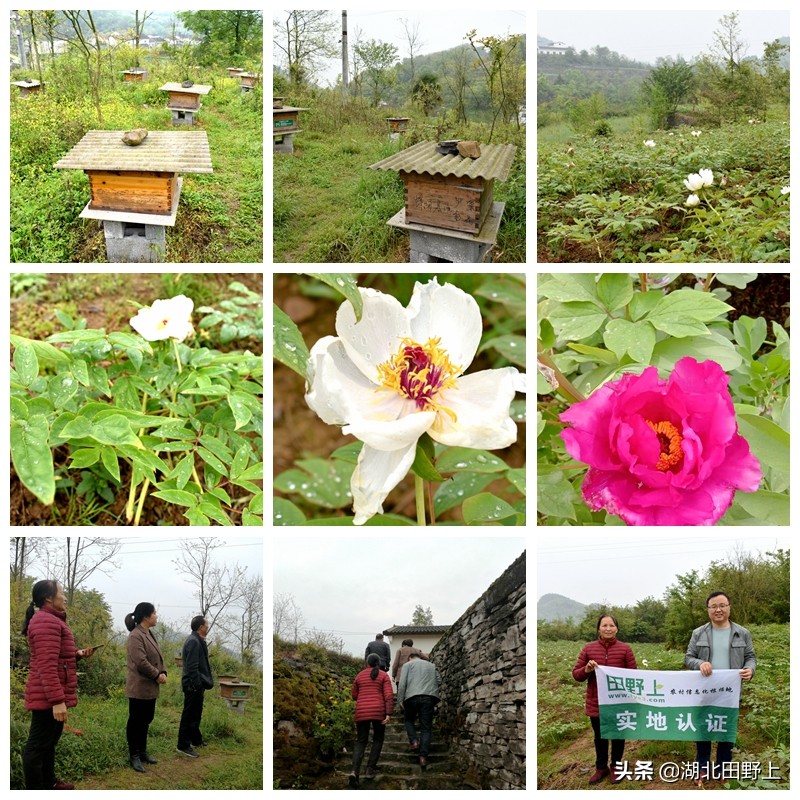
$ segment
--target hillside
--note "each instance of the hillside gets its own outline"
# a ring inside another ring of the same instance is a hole
[[[542,620],[547,622],[551,622],[557,620],[566,620],[570,618],[576,621],[582,619],[584,612],[587,607],[586,605],[562,595],[553,593],[549,593],[542,596],[537,603],[537,620]]]

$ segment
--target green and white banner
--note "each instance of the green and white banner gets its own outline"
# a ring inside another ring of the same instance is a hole
[[[597,679],[601,734],[603,738],[614,739],[709,741],[735,742],[738,722],[741,680],[737,670],[714,670],[710,676],[704,677],[700,671],[649,671],[597,666]]]

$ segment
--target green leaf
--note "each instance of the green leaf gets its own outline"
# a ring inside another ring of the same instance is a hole
[[[347,300],[349,300],[354,309],[356,322],[360,321],[363,311],[362,298],[353,275],[346,273],[305,273],[310,276],[325,283],[339,293]]]
[[[613,312],[624,307],[631,301],[633,294],[633,285],[630,276],[624,273],[603,273],[597,283],[597,293],[600,301],[607,311]]]
[[[443,451],[436,461],[436,467],[439,472],[449,472],[468,471],[480,473],[490,473],[508,470],[508,465],[501,459],[488,451],[462,447],[450,447]]]
[[[250,451],[250,445],[247,443],[243,443],[238,449],[231,465],[230,472],[231,477],[237,477],[246,467],[249,461]]]
[[[13,361],[21,383],[28,388],[35,381],[39,374],[39,365],[35,350],[32,344],[26,342],[17,346],[14,352]]]
[[[606,313],[593,303],[587,302],[566,302],[555,305],[550,311],[549,318],[560,339],[570,341],[588,338],[599,329],[607,318]]]
[[[350,482],[354,466],[341,460],[305,459],[296,462],[301,469],[290,469],[277,476],[274,481],[275,488],[287,494],[298,494],[310,503],[327,508],[341,508],[352,504],[350,493]]]
[[[210,521],[198,508],[190,508],[183,514],[189,522],[191,526],[210,526]]]
[[[35,415],[26,421],[11,421],[10,442],[12,462],[15,470],[22,483],[45,505],[53,504],[55,490],[55,480],[53,460],[48,440],[49,432],[46,418],[41,415]]]
[[[475,291],[476,295],[501,303],[507,307],[514,314],[519,313],[524,314],[526,307],[526,290],[523,284],[507,279],[490,279],[485,282]]]
[[[378,514],[367,520],[364,527],[389,526],[416,526],[415,522],[403,516],[391,514]],[[310,526],[354,526],[353,517],[335,517],[333,518],[317,519],[307,520],[303,525]]]
[[[253,496],[248,504],[248,508],[252,513],[257,514],[263,514],[263,501],[264,495],[263,491],[257,493]]]
[[[632,322],[622,319],[614,319],[607,324],[602,337],[607,347],[621,360],[627,352],[637,363],[649,364],[656,341],[656,335],[651,325],[646,321]]]
[[[711,294],[691,289],[680,289],[661,298],[647,319],[655,328],[675,337],[686,337],[702,334],[707,330],[705,324],[734,309]]]
[[[11,415],[13,420],[26,420],[30,417],[29,405],[21,399],[17,397],[11,396],[10,399],[10,403]]]
[[[308,349],[297,326],[277,305],[273,304],[273,355],[276,360],[290,368],[305,378],[309,353]]]
[[[76,450],[72,455],[72,461],[69,468],[81,469],[88,467],[96,463],[100,458],[100,448],[85,448]]]
[[[431,459],[418,442],[416,448],[414,461],[411,466],[411,470],[422,479],[435,482],[441,482],[445,480],[433,465]]]
[[[689,337],[679,339],[669,338],[659,342],[654,346],[651,363],[662,369],[671,371],[677,361],[684,356],[693,356],[697,361],[711,360],[716,361],[727,372],[731,372],[741,365],[742,357],[736,350],[732,343],[719,334],[711,333],[705,336]]]
[[[303,512],[293,503],[287,499],[277,497],[273,499],[273,527],[302,525],[306,522],[306,518]]]
[[[262,517],[255,514],[246,508],[242,510],[241,524],[245,526],[263,527],[263,521]]]
[[[355,465],[357,463],[359,455],[363,446],[363,442],[359,441],[355,441],[338,448],[331,454],[331,458],[339,459]]]
[[[194,459],[193,454],[188,454],[179,461],[174,468],[167,476],[171,479],[175,479],[177,488],[182,491],[191,477],[194,465]]]
[[[753,281],[758,277],[758,273],[717,273],[715,277],[717,281],[726,285],[730,285],[740,289],[744,289],[748,283]]]
[[[555,344],[556,340],[556,336],[551,323],[546,318],[541,318],[539,321],[539,338],[541,342],[541,346],[546,350],[550,350]]]
[[[737,491],[735,502],[756,520],[759,521],[755,524],[765,525],[790,526],[790,497],[786,494],[761,490],[751,493]]]
[[[104,466],[111,476],[118,482],[121,480],[118,459],[116,452],[113,448],[104,445],[100,450],[102,462]]]
[[[106,332],[102,329],[87,329],[85,330],[79,330],[67,331],[54,334],[48,337],[47,341],[50,343],[65,343],[88,342],[97,342],[106,338]]]
[[[30,345],[34,350],[39,361],[47,361],[59,364],[69,364],[70,358],[65,352],[49,343],[28,339],[11,333],[10,338],[11,346],[18,347],[25,344]]]
[[[48,383],[47,394],[56,408],[62,408],[77,392],[79,385],[70,372],[63,372],[51,377]]]
[[[595,304],[598,302],[597,285],[594,273],[566,273],[562,274],[552,274],[540,275],[537,282],[537,295],[561,302],[582,301],[589,301]]]
[[[524,495],[526,494],[526,467],[517,468],[509,469],[505,474],[505,476],[518,492]]]
[[[566,477],[564,471],[553,465],[539,465],[537,472],[537,513],[547,516],[576,520],[574,503],[577,499],[575,490]]]
[[[455,473],[453,477],[438,487],[434,496],[434,511],[437,516],[446,511],[462,504],[465,498],[471,497],[484,489],[497,478],[497,474],[482,474],[469,471]]]
[[[233,414],[235,422],[235,429],[237,430],[243,427],[249,423],[252,417],[252,413],[248,406],[250,396],[240,391],[233,391],[228,395],[227,400],[229,406]]]
[[[651,290],[646,292],[638,292],[633,295],[630,305],[630,312],[631,320],[636,321],[645,316],[653,310],[664,295],[661,291],[655,290]]]
[[[739,432],[747,441],[753,454],[761,463],[763,469],[768,466],[780,471],[788,473],[790,464],[790,435],[778,425],[765,417],[747,414],[738,416],[739,426]]]
[[[197,452],[201,459],[222,475],[226,477],[228,476],[228,472],[226,466],[212,453],[204,447],[198,447]]]
[[[226,526],[231,526],[233,524],[225,512],[218,506],[218,500],[216,504],[213,502],[206,499],[201,499],[197,506],[198,510],[221,525]]]
[[[152,496],[156,497],[170,503],[183,506],[192,507],[196,506],[198,501],[198,496],[189,492],[175,489],[166,489],[152,492]]]
[[[766,339],[767,333],[767,325],[766,321],[762,316],[755,319],[748,316],[744,315],[733,322],[733,331],[736,341],[743,349],[746,354],[750,356],[756,353],[763,344]]]
[[[225,463],[231,462],[233,454],[229,448],[222,443],[219,439],[209,435],[202,435],[199,440],[200,443]]]
[[[72,362],[70,368],[72,374],[80,384],[88,388],[91,384],[87,363],[83,359],[75,358]]]
[[[526,366],[526,341],[524,337],[515,335],[503,335],[486,341],[480,348],[480,352],[490,348],[497,350],[501,355],[513,363],[520,366]]]
[[[242,480],[252,481],[257,480],[263,480],[263,462],[259,462],[250,466],[237,477]],[[299,461],[296,463],[300,464],[304,462]]]
[[[568,343],[567,347],[583,355],[588,355],[594,360],[608,364],[618,364],[618,358],[612,353],[605,349],[577,343]],[[552,386],[549,390],[552,391]],[[536,374],[541,375],[541,373]]]
[[[462,515],[466,524],[485,523],[495,522],[516,514],[515,509],[504,500],[490,493],[481,493],[465,500],[462,507]]]
[[[122,445],[130,445],[134,447],[142,447],[140,440],[133,432],[127,418],[121,414],[115,413],[107,417],[90,421],[82,417],[78,417],[67,424],[61,431],[61,436],[71,439],[76,438],[90,438],[102,444],[117,446]]]

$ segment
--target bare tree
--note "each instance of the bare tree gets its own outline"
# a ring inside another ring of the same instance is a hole
[[[305,639],[306,642],[335,652],[341,655],[343,653],[345,644],[343,639],[328,631],[323,631],[313,628],[308,630]]]
[[[420,40],[420,24],[419,20],[410,21],[401,17],[400,21],[402,24],[405,32],[408,46],[411,74],[410,78],[413,85],[415,74],[415,70],[414,59],[416,53],[417,55],[425,43]]]
[[[134,66],[139,67],[139,58],[140,40],[143,34],[144,25],[148,19],[152,16],[154,12],[149,12],[143,11],[140,20],[140,12],[136,9],[135,14],[133,33],[134,49]]]
[[[260,574],[246,579],[242,583],[242,593],[234,612],[221,619],[217,619],[218,629],[224,632],[226,636],[234,641],[239,651],[240,658],[244,664],[252,664],[260,660],[263,641],[263,578]]]
[[[118,539],[99,537],[68,537],[64,540],[62,554],[59,560],[62,565],[60,571],[62,583],[69,603],[73,601],[75,592],[80,589],[94,572],[99,570],[105,574],[120,567],[114,560],[120,549],[122,542]]]
[[[286,59],[291,84],[295,86],[308,83],[319,69],[319,59],[324,58],[334,58],[339,54],[334,35],[338,32],[338,23],[331,16],[329,11],[289,11],[284,20],[273,19],[273,43]]]
[[[468,46],[461,45],[451,57],[442,71],[442,79],[451,93],[454,101],[457,121],[467,123],[466,102],[466,94],[469,83],[469,76],[472,70],[471,57]]]
[[[305,621],[302,612],[297,605],[293,596],[287,592],[273,596],[273,633],[283,639],[292,640],[295,645],[299,640],[299,635]]]
[[[99,125],[102,129],[103,123],[101,101],[101,81],[102,55],[100,37],[90,10],[85,11],[86,18],[81,11],[61,11],[70,23],[75,34],[73,42],[81,51],[84,57]],[[91,38],[85,34],[84,26],[88,27],[92,34]]]
[[[213,554],[223,543],[212,537],[205,537],[197,539],[184,540],[180,543],[181,555],[173,561],[180,573],[187,575],[195,587],[195,596],[199,600],[200,612],[204,617],[212,616],[215,620],[209,620],[209,631],[214,626],[216,618],[221,617],[227,608],[238,601],[242,594],[246,568],[237,564],[220,566],[213,563]]]

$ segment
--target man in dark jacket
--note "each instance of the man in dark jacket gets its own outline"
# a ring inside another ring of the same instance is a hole
[[[191,622],[191,634],[184,643],[182,654],[182,689],[184,693],[184,705],[179,728],[177,750],[183,754],[194,758],[199,756],[194,747],[205,745],[200,730],[205,690],[213,688],[214,683],[212,678],[207,645],[205,641],[209,626],[204,616],[195,616]]]
[[[389,645],[383,639],[383,634],[378,632],[374,641],[370,642],[367,646],[365,652],[365,662],[371,653],[377,654],[380,659],[380,669],[387,673],[391,663],[391,653]]]

